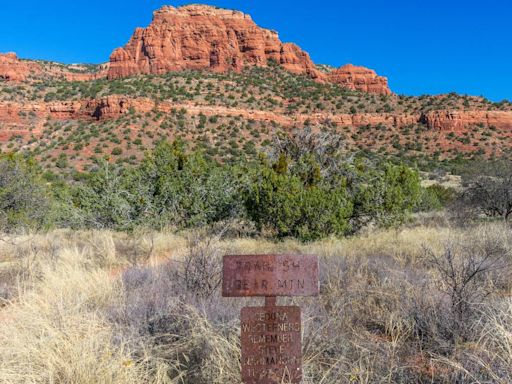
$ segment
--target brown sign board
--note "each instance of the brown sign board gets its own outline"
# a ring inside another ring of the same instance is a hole
[[[242,383],[247,384],[267,384],[300,383],[302,378],[301,322],[301,312],[298,306],[275,306],[273,307],[243,307],[241,313],[241,351]]]
[[[318,267],[318,257],[313,255],[228,255],[223,258],[223,285],[222,293],[224,297],[271,296],[314,296],[319,294]]]

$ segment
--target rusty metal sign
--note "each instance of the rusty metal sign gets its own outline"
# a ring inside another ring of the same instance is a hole
[[[319,294],[318,267],[318,257],[311,255],[232,255],[223,257],[223,283],[222,296],[227,297],[270,296],[313,296]]]
[[[241,351],[242,383],[247,384],[291,384],[300,383],[302,379],[302,353],[301,312],[298,306],[276,306],[276,296],[313,296],[319,294],[318,257],[311,255],[230,255],[223,258],[223,297],[265,296],[265,307],[244,307],[241,312]]]
[[[267,384],[300,383],[302,378],[301,322],[301,312],[298,306],[267,306],[265,307],[243,307],[241,313],[241,352],[242,382],[246,384]]]

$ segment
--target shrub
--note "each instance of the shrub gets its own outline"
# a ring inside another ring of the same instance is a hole
[[[449,305],[443,308],[446,312],[445,322],[448,326],[446,336],[450,342],[454,344],[458,341],[469,341],[471,334],[471,325],[479,318],[478,309],[483,301],[503,285],[507,285],[509,280],[511,252],[508,248],[508,241],[503,239],[503,234],[490,232],[484,228],[478,239],[458,238],[444,244],[444,249],[440,252],[427,247],[425,249],[427,265],[434,270],[439,281],[437,285],[443,295],[447,297]],[[493,283],[489,284],[490,279]]]
[[[464,203],[478,213],[482,213],[490,217],[496,217],[501,218],[507,221],[512,217],[512,163],[509,161],[490,163],[488,167],[483,169],[483,174],[477,176],[470,180],[468,187],[462,198]]]
[[[57,168],[63,169],[68,167],[69,164],[67,155],[65,153],[61,153],[57,159],[55,164]]]
[[[73,199],[74,205],[81,211],[82,221],[83,225],[90,228],[104,228],[127,229],[133,227],[134,221],[134,208],[128,199],[129,193],[125,185],[123,171],[118,165],[111,165],[106,162],[102,162],[99,169],[91,174],[84,185],[79,185],[75,190],[73,194]]]
[[[75,201],[93,227],[123,229],[132,229],[138,226],[156,228],[172,227],[181,228],[199,226],[231,218],[238,215],[242,205],[238,192],[240,185],[234,170],[228,166],[222,167],[211,161],[206,160],[200,153],[187,154],[184,142],[178,140],[171,144],[164,142],[159,143],[153,152],[149,153],[138,167],[124,169],[104,163],[99,171],[94,173],[86,184],[78,188]]]
[[[117,156],[121,155],[123,152],[121,148],[119,147],[115,147],[114,149],[113,147],[112,153],[111,151],[112,155]]]
[[[44,183],[39,175],[39,170],[35,162],[31,159],[26,159],[18,155],[8,155],[0,157],[0,231],[9,232],[32,229],[41,229],[51,224],[49,215],[51,208],[50,195]]]
[[[450,187],[445,187],[439,184],[435,184],[423,189],[422,187],[420,199],[416,208],[417,211],[423,212],[439,210],[449,205],[455,201],[457,197],[457,191]]]
[[[263,162],[257,172],[255,180],[248,195],[246,205],[249,216],[260,230],[267,231],[279,238],[290,236],[298,238],[305,241],[318,239],[330,235],[343,235],[350,229],[349,221],[352,211],[352,205],[345,185],[340,185],[336,188],[331,188],[328,184],[321,184],[317,173],[317,178],[309,176],[316,173],[314,166],[301,177],[289,173],[286,156],[281,155],[278,160],[272,167]]]
[[[421,197],[421,188],[419,175],[416,171],[404,165],[395,165],[387,163],[377,166],[362,166],[358,168],[357,176],[360,182],[355,187],[355,206],[354,219],[358,228],[370,222],[374,222],[381,226],[388,227],[403,223],[407,217],[417,205]]]

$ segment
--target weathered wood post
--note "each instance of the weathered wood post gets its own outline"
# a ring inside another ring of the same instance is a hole
[[[302,327],[300,306],[277,306],[277,296],[313,296],[319,294],[318,257],[311,255],[228,255],[223,258],[223,283],[222,296],[227,297],[250,297],[260,296],[265,297],[265,305],[261,307],[244,307],[241,311],[241,371],[242,382],[246,384],[263,384],[300,383],[302,379]]]

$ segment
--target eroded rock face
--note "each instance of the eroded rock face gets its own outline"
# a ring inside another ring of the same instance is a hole
[[[0,80],[18,82],[23,82],[42,78],[72,81],[90,81],[107,77],[108,65],[106,64],[102,65],[96,73],[76,69],[82,68],[79,65],[67,67],[56,63],[49,63],[43,64],[37,61],[20,60],[15,53],[0,53]]]
[[[204,5],[191,5],[177,8],[166,6],[155,12],[152,23],[146,28],[137,28],[126,47],[115,49],[110,58],[109,79],[115,79],[140,74],[163,74],[172,71],[205,69],[220,72],[232,70],[238,71],[247,66],[267,66],[270,61],[274,61],[290,72],[297,74],[305,74],[316,80],[324,82],[333,82],[350,89],[381,94],[390,94],[387,79],[366,68],[349,65],[344,66],[327,74],[319,70],[314,64],[307,53],[294,44],[281,42],[276,32],[258,27],[249,16],[241,12],[216,8]]]
[[[86,119],[102,120],[115,119],[132,112],[142,114],[152,111],[171,113],[170,111],[185,108],[191,115],[220,116],[238,116],[259,121],[273,121],[287,128],[302,124],[308,121],[314,124],[320,124],[326,121],[340,127],[353,127],[382,125],[391,128],[399,128],[416,124],[422,124],[432,131],[465,131],[475,126],[481,126],[485,129],[494,127],[502,131],[512,131],[512,111],[459,110],[438,110],[420,113],[363,113],[353,114],[341,113],[335,114],[325,112],[289,115],[280,112],[259,110],[249,110],[233,107],[200,105],[196,103],[175,103],[171,101],[164,101],[156,102],[149,98],[136,98],[120,95],[112,95],[99,98],[75,101],[32,102],[21,103],[0,101],[0,123],[11,124],[31,124],[34,118],[48,118],[59,120],[77,120]]]
[[[156,105],[154,101],[147,98],[138,98],[136,99],[124,96],[116,95],[112,95],[98,99],[93,99],[89,101],[84,105],[83,110],[90,116],[98,120],[105,119],[111,119],[118,118],[123,115],[128,113],[132,110],[138,113],[145,113],[155,109]]]
[[[341,67],[328,73],[327,77],[330,82],[338,84],[349,89],[373,93],[389,95],[391,92],[388,85],[388,81],[386,77],[378,76],[375,71],[361,66],[355,66],[351,64],[346,65]]]
[[[282,43],[276,32],[258,27],[249,16],[241,12],[221,9],[202,5],[192,5],[178,8],[168,6],[156,11],[152,23],[146,28],[137,28],[129,43],[123,48],[116,49],[111,55],[108,77],[113,79],[138,74],[162,74],[172,71],[191,69],[207,69],[220,72],[231,70],[239,71],[246,66],[267,66],[270,60],[275,61],[291,72],[311,75],[314,79],[324,77],[322,73],[316,69],[308,54],[295,45]]]
[[[493,126],[501,130],[512,130],[512,112],[506,111],[470,111],[448,110],[437,110],[427,112],[421,115],[420,122],[426,125],[433,130],[446,131],[465,131],[469,126],[480,125],[487,127]]]
[[[37,63],[33,62],[19,60],[16,54],[11,52],[12,53],[0,54],[0,79],[11,81],[24,81],[32,74],[39,74],[42,70],[41,66]]]

